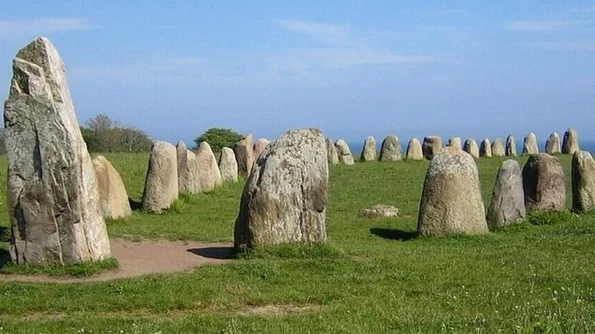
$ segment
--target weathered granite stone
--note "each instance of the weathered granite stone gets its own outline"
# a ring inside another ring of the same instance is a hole
[[[469,154],[474,158],[479,158],[479,148],[475,140],[470,138],[465,141],[465,142],[463,150]]]
[[[559,135],[555,132],[551,133],[546,142],[545,148],[545,152],[551,155],[561,153],[561,148]]]
[[[539,153],[536,136],[534,133],[530,133],[524,138],[523,149],[523,155],[528,155],[535,154]]]
[[[462,149],[462,142],[460,137],[454,137],[449,139],[446,146],[451,147],[457,148],[458,149]]]
[[[515,156],[517,155],[516,144],[513,135],[509,135],[506,140],[506,145],[505,150],[506,156]]]
[[[573,210],[580,212],[587,212],[595,209],[595,162],[589,152],[579,150],[574,153],[572,161],[571,173],[572,176]]]
[[[198,162],[195,154],[188,150],[184,142],[180,141],[176,146],[177,158],[178,180],[178,188],[179,192],[200,193],[200,184],[198,180]]]
[[[558,211],[563,210],[565,206],[566,198],[565,178],[563,169],[560,160],[555,156],[544,153],[532,154],[527,161],[523,169],[523,185],[525,200],[525,207],[528,212],[535,210]]]
[[[222,183],[222,177],[215,157],[209,144],[203,141],[199,145],[196,155],[198,162],[198,177],[201,191],[205,192],[209,192],[213,190]]]
[[[10,85],[9,97],[4,106],[4,133],[8,170],[7,196],[9,219],[12,230],[10,251],[13,262],[35,264],[62,264],[101,260],[111,256],[111,250],[101,205],[96,175],[79,127],[65,74],[64,65],[57,51],[48,39],[42,37],[36,39],[18,52],[13,62],[13,75]]]
[[[491,148],[491,152],[493,157],[501,157],[505,156],[505,149],[502,141],[500,138],[496,138],[492,143]]]
[[[235,251],[242,251],[246,249],[283,243],[320,243],[326,241],[325,215],[328,192],[328,163],[325,139],[321,131],[314,129],[298,129],[289,131],[269,145],[255,164],[253,172],[248,179],[244,188],[241,200],[239,213],[235,224]]]
[[[339,163],[339,157],[334,143],[330,138],[326,138],[325,140],[327,149],[327,155],[328,163],[334,165]]]
[[[261,153],[270,143],[271,142],[267,139],[263,138],[259,139],[258,139],[253,148],[253,154],[254,160],[258,159]]]
[[[479,175],[474,159],[468,153],[451,147],[447,147],[437,154],[430,162],[426,176],[420,206],[417,231],[421,235],[474,234],[480,234],[488,232],[484,207],[481,193]]]
[[[431,160],[442,148],[442,141],[440,137],[436,136],[428,136],[424,138],[422,146],[422,150],[423,154],[426,159]]]
[[[361,161],[375,161],[377,157],[377,153],[375,137],[369,136],[364,140],[364,142],[360,158]]]
[[[565,133],[563,138],[562,149],[562,153],[567,154],[573,154],[579,150],[579,139],[578,134],[575,129],[569,128]]]
[[[526,216],[521,168],[517,161],[511,159],[503,162],[497,173],[496,181],[494,186],[490,205],[487,211],[487,220],[489,227],[493,229],[507,226],[524,220]]]
[[[489,139],[486,138],[481,142],[479,152],[480,157],[488,158],[492,157],[492,146]]]
[[[102,210],[104,217],[114,219],[125,217],[131,215],[132,213],[128,196],[121,176],[108,160],[104,156],[98,155],[92,161],[96,173]]]
[[[235,145],[233,149],[235,154],[236,160],[238,167],[238,171],[239,175],[246,176],[250,174],[254,160],[254,155],[252,140],[252,136],[253,135],[249,134],[244,137],[237,143]]]
[[[344,140],[340,139],[336,141],[335,145],[336,151],[337,149],[338,157],[340,162],[346,165],[353,165],[354,163],[353,157],[351,153],[350,149],[348,145]]]
[[[406,159],[413,160],[421,160],[424,158],[423,153],[422,146],[420,142],[417,138],[411,138],[408,143],[407,148],[406,155]]]
[[[232,149],[227,147],[223,147],[221,153],[219,161],[219,168],[221,176],[223,182],[238,182],[238,166],[236,160],[235,155]]]
[[[369,208],[363,209],[360,214],[365,218],[371,218],[390,217],[394,217],[398,215],[398,210],[395,206],[386,205],[378,204],[380,205],[375,205]]]
[[[169,208],[179,195],[177,167],[177,154],[176,149],[172,144],[161,141],[155,141],[153,144],[148,166],[142,202],[143,211],[159,213]]]
[[[394,135],[388,135],[383,141],[381,146],[381,150],[379,158],[379,161],[397,161],[402,159],[401,152],[401,148],[398,137]]]

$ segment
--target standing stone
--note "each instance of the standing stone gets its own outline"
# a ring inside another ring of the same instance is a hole
[[[509,135],[506,140],[506,156],[515,156],[517,155],[516,144],[513,135]]]
[[[120,175],[112,165],[105,157],[99,155],[92,160],[96,174],[98,185],[101,204],[104,217],[114,219],[125,217],[131,215],[132,213],[128,196],[124,184]]]
[[[538,210],[559,211],[564,209],[565,205],[566,197],[565,178],[563,169],[560,161],[557,157],[549,155],[545,153],[538,153],[530,156],[523,169],[523,185],[525,200],[525,206],[527,211]]]
[[[340,139],[336,141],[335,146],[338,156],[340,162],[346,165],[353,165],[354,163],[353,157],[351,153],[350,149],[348,145],[344,140]]]
[[[407,148],[406,155],[406,159],[413,160],[421,160],[425,157],[423,157],[423,153],[422,146],[420,142],[417,138],[411,138],[408,143]]]
[[[7,197],[9,218],[12,230],[10,252],[13,262],[35,264],[62,264],[101,260],[111,256],[110,244],[102,211],[97,181],[92,162],[82,137],[66,79],[64,65],[57,51],[48,39],[41,36],[18,52],[13,62],[13,72],[9,96],[4,106],[4,135],[8,169]]]
[[[454,137],[449,139],[446,146],[451,147],[457,148],[458,149],[462,149],[462,142],[460,137]]]
[[[188,150],[184,142],[180,141],[176,146],[177,158],[178,180],[178,192],[183,192],[196,193],[200,192],[200,186],[198,179],[197,159],[195,154]]]
[[[534,133],[530,133],[524,138],[523,149],[523,155],[528,155],[535,154],[539,153],[536,136]]]
[[[479,148],[475,140],[470,138],[466,140],[464,146],[464,151],[471,155],[474,158],[479,158]]]
[[[480,157],[483,157],[488,158],[492,157],[492,147],[490,143],[490,140],[486,138],[481,142],[479,151]]]
[[[551,133],[546,142],[545,148],[545,152],[551,155],[561,153],[560,139],[558,134],[556,132],[552,132],[554,133]]]
[[[254,155],[252,140],[252,136],[253,135],[249,134],[243,137],[240,141],[235,144],[234,148],[233,148],[238,166],[239,175],[246,176],[250,174],[252,167],[254,159],[253,153]]]
[[[325,215],[328,192],[328,164],[325,140],[321,131],[314,129],[298,129],[289,131],[270,144],[256,163],[253,172],[248,179],[242,194],[239,213],[235,223],[235,251],[243,251],[248,248],[252,248],[283,243],[320,243],[326,241]]]
[[[493,157],[501,157],[505,156],[505,150],[504,145],[501,139],[500,138],[496,138],[492,143],[491,148],[491,152]]]
[[[511,159],[503,162],[498,171],[492,194],[491,202],[487,212],[487,221],[489,226],[493,229],[507,226],[524,220],[526,216],[521,169],[517,161]]]
[[[573,154],[579,150],[579,139],[576,130],[569,128],[565,133],[563,138],[562,149],[562,153],[567,154]]]
[[[431,160],[442,148],[442,142],[440,137],[436,136],[428,136],[424,138],[422,146],[422,150],[423,154],[426,159]]]
[[[269,145],[270,141],[264,138],[260,138],[262,139],[258,139],[253,148],[253,154],[254,160],[257,160],[261,153],[265,148]]]
[[[177,168],[177,154],[176,149],[172,144],[161,141],[155,141],[153,144],[148,166],[142,202],[143,211],[159,213],[169,208],[174,201],[178,198],[179,194]]]
[[[326,138],[325,140],[327,149],[327,155],[328,163],[334,165],[339,163],[339,158],[336,147],[335,147],[334,143],[330,138]]]
[[[595,209],[595,162],[589,152],[579,150],[574,153],[572,161],[572,176],[573,210],[580,212],[587,212]]]
[[[377,156],[376,142],[374,137],[370,136],[368,136],[365,140],[363,146],[360,159],[362,161],[372,161],[376,160]]]
[[[238,166],[236,160],[235,155],[232,149],[227,147],[223,147],[221,153],[219,161],[219,168],[221,176],[223,182],[238,182]],[[196,169],[199,170],[199,168]]]
[[[401,148],[398,137],[394,135],[388,135],[383,141],[381,146],[381,150],[379,158],[379,161],[396,161],[401,160],[402,156],[401,155]]]
[[[474,159],[467,153],[452,147],[448,147],[439,152],[430,162],[425,179],[418,220],[418,234],[423,235],[441,235],[462,233],[467,234],[479,234],[488,232],[484,207],[481,194],[479,175]]]
[[[198,162],[198,177],[201,191],[205,192],[209,192],[215,189],[215,187],[222,183],[222,177],[215,157],[210,146],[207,142],[204,141],[200,143],[196,154]]]

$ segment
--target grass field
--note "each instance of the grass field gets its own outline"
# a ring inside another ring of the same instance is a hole
[[[0,333],[393,333],[595,333],[595,215],[576,216],[567,222],[550,225],[533,225],[525,223],[483,236],[469,237],[416,238],[414,233],[427,162],[404,161],[392,163],[357,163],[353,166],[332,166],[327,217],[328,245],[320,247],[277,247],[265,253],[252,254],[227,265],[206,266],[192,272],[154,276],[100,283],[72,284],[68,285],[0,282]],[[207,241],[232,241],[234,220],[237,214],[242,186],[240,182],[180,202],[176,211],[161,215],[151,215],[135,212],[131,218],[108,222],[110,237],[183,239]],[[141,200],[148,156],[109,154],[108,158],[122,174],[131,198]],[[478,159],[484,202],[488,203],[496,172],[504,158]],[[395,205],[400,209],[400,217],[369,220],[358,217],[360,209],[379,203]],[[0,227],[7,227],[5,193],[0,194]],[[570,157],[562,156],[563,162],[569,186]],[[0,188],[5,189],[6,175],[0,175]],[[6,173],[3,160],[0,172]]]

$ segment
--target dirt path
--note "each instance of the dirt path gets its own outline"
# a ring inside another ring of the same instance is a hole
[[[145,240],[138,242],[120,239],[111,239],[112,254],[119,262],[120,268],[89,277],[81,278],[75,278],[53,277],[41,275],[0,275],[0,281],[17,281],[36,282],[69,283],[97,281],[104,281],[141,276],[149,274],[179,272],[193,269],[206,264],[219,264],[229,262],[232,249],[231,244],[221,243],[205,243],[193,241],[187,241]]]

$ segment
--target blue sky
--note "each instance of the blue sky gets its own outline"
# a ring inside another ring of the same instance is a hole
[[[554,130],[561,135],[568,126],[577,129],[582,139],[595,140],[591,130],[595,123],[595,2],[575,1],[374,1],[354,0],[332,1],[167,1],[145,0],[110,1],[96,0],[26,1],[5,3],[0,14],[0,90],[8,93],[12,59],[18,50],[39,35],[50,37],[66,64],[67,74],[80,124],[102,112],[125,125],[138,127],[157,139],[190,142],[209,127],[227,127],[259,137],[274,138],[292,127],[319,127],[330,137],[358,141],[371,134],[379,141],[392,132],[405,142],[411,137],[429,135],[492,138],[513,134],[519,139],[532,130],[541,140]]]

